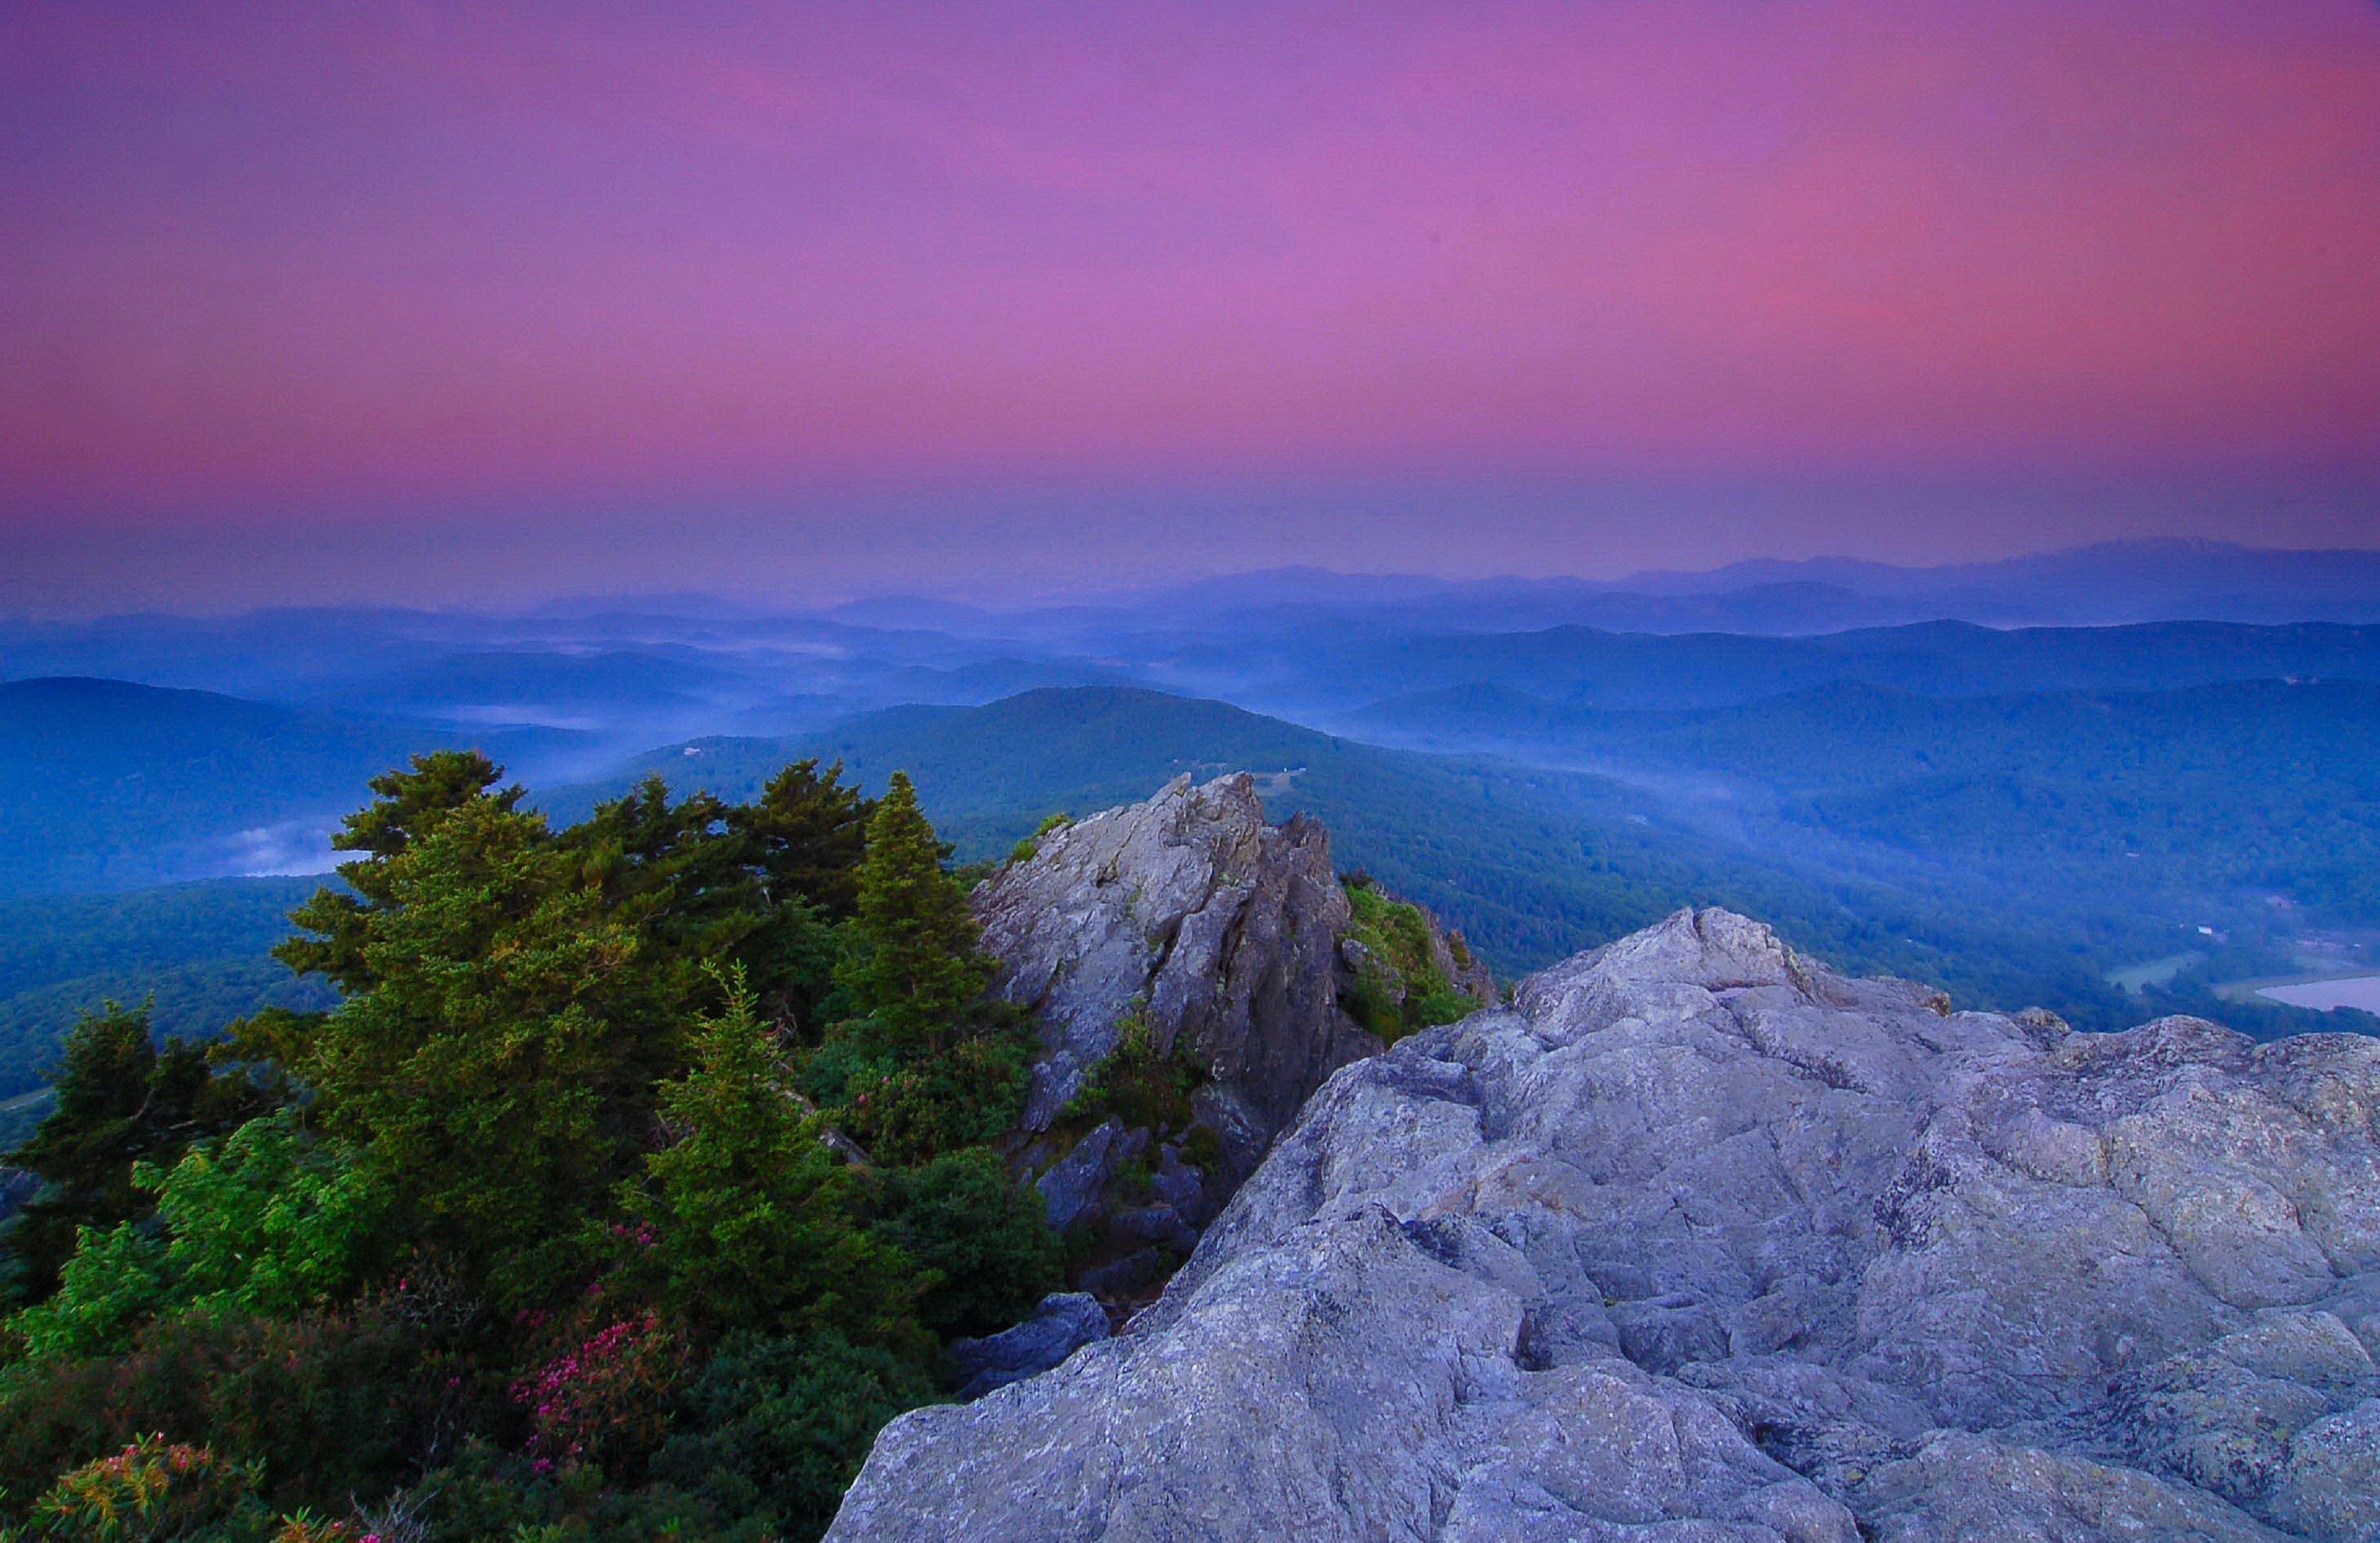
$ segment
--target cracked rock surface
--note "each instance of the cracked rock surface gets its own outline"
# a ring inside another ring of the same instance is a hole
[[[1742,917],[1695,911],[1529,978],[1513,1001],[1339,1069],[1232,1198],[1158,1302],[1120,1334],[967,1406],[919,1409],[885,1428],[829,1537],[836,1540],[1513,1540],[2276,1538],[2371,1543],[2380,1513],[2380,1040],[2317,1034],[2261,1045],[2197,1019],[2166,1019],[2119,1035],[2074,1035],[2047,1014],[1956,1014],[1925,987],[1835,976]]]

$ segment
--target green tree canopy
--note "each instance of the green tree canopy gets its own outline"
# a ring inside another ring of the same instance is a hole
[[[363,954],[373,914],[400,904],[398,858],[463,808],[483,804],[509,813],[526,794],[516,785],[492,792],[504,772],[478,751],[441,751],[413,758],[410,770],[384,772],[369,783],[378,799],[346,819],[331,841],[334,849],[367,854],[337,868],[352,893],[323,888],[291,915],[294,924],[318,936],[293,938],[275,950],[275,956],[298,974],[322,973],[346,992],[367,990],[375,980]]]
[[[145,1015],[109,1007],[70,1037],[55,1111],[16,1157],[45,1182],[14,1239],[35,1298],[0,1335],[0,1531],[25,1521],[30,1497],[146,1432],[187,1433],[254,1476],[253,1517],[350,1493],[379,1505],[415,1483],[438,1543],[552,1528],[591,1538],[815,1537],[880,1422],[929,1395],[940,1339],[1012,1322],[1061,1277],[1061,1251],[1038,1200],[1001,1157],[1025,1087],[1031,1044],[1019,1014],[985,1000],[990,971],[960,888],[905,775],[876,806],[813,761],[788,767],[746,807],[649,781],[557,830],[481,755],[446,751],[373,780],[374,801],[344,824],[342,880],[301,905],[282,962],[335,981],[344,999],[328,1013],[264,1012],[234,1026],[214,1052],[152,1041]]]
[[[866,848],[868,823],[876,807],[856,788],[841,784],[843,763],[836,761],[821,772],[814,757],[790,764],[771,779],[755,803],[730,812],[730,823],[757,843],[757,859],[773,901],[800,897],[834,921],[849,918],[858,904],[857,872]]]
[[[897,1047],[946,1050],[989,983],[990,968],[978,951],[979,933],[959,885],[942,869],[943,847],[917,804],[914,788],[905,773],[895,772],[868,825],[866,855],[857,873],[857,903],[852,951],[839,978],[855,1002]]]

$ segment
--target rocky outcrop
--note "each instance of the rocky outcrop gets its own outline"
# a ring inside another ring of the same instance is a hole
[[[2370,1543],[2380,1510],[2380,1040],[2314,1035],[2260,1045],[2198,1019],[2167,1019],[2119,1035],[2073,1035],[2051,1015],[1960,1014],[1925,987],[1835,976],[1740,917],[1693,912],[1526,980],[1513,1000],[1339,1070],[1205,1234],[1191,1260],[1125,1332],[967,1406],[920,1409],[887,1427],[829,1537],[833,1539],[1568,1539],[2304,1538]]]
[[[1405,1003],[1404,973],[1387,953],[1402,952],[1431,988],[1492,1001],[1493,982],[1461,944],[1418,910],[1389,900],[1364,881],[1362,923],[1332,865],[1328,831],[1303,816],[1269,826],[1247,773],[1196,784],[1181,776],[1150,799],[1043,832],[1029,854],[980,884],[971,898],[1002,997],[1031,1010],[1042,1040],[1015,1154],[1041,1194],[1052,1226],[1075,1235],[1073,1282],[1123,1310],[1145,1298],[1195,1246],[1198,1233],[1311,1094],[1337,1068],[1378,1051],[1385,1042],[1349,1013],[1353,1003],[1394,1033]]]
[[[1204,1074],[1196,1112],[1219,1139],[1227,1169],[1245,1174],[1330,1073],[1382,1047],[1338,1007],[1339,941],[1351,914],[1331,864],[1328,831],[1303,816],[1268,826],[1251,777],[1242,772],[1196,785],[1181,776],[1148,801],[1099,814],[1043,834],[1033,856],[986,880],[972,898],[987,953],[999,963],[998,994],[1034,1010],[1048,1051],[1035,1066],[1024,1126],[1046,1132],[1099,1066],[1118,1051],[1128,1018],[1143,1023],[1156,1056],[1184,1052]]]

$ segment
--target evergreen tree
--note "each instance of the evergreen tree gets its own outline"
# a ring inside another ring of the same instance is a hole
[[[992,1143],[1014,1125],[1033,1044],[1021,1015],[992,1003],[965,899],[905,775],[876,807],[814,762],[790,767],[748,808],[647,782],[558,832],[480,755],[447,751],[383,776],[338,836],[346,883],[302,906],[284,962],[333,978],[346,997],[331,1013],[259,1013],[212,1051],[152,1042],[145,1015],[109,1008],[69,1040],[56,1111],[13,1159],[44,1181],[17,1237],[46,1297],[0,1327],[0,1533],[60,1474],[146,1431],[187,1431],[249,1467],[274,1509],[358,1495],[437,1494],[439,1537],[507,1536],[581,1514],[612,1518],[591,1537],[748,1537],[815,1532],[883,1418],[929,1395],[926,1371],[941,1335],[1001,1328],[1058,1281],[1061,1254],[1036,1193],[1015,1186]],[[571,1434],[560,1473],[515,1459],[523,1424]],[[655,1446],[681,1485],[648,1484]],[[842,1017],[818,1038],[790,1026]]]
[[[833,921],[846,920],[856,913],[858,900],[857,870],[866,850],[868,826],[876,807],[855,787],[843,784],[840,760],[820,771],[814,758],[787,766],[770,781],[757,803],[729,812],[730,824],[748,834],[757,844],[756,857],[772,903],[803,900]]]
[[[559,841],[578,866],[578,879],[601,886],[608,903],[622,918],[638,924],[666,954],[712,958],[727,951],[756,926],[768,901],[760,881],[748,863],[753,843],[727,824],[728,806],[703,791],[673,804],[663,780],[654,774],[620,798],[598,806],[587,820],[560,833]]]
[[[105,1229],[149,1214],[151,1200],[132,1181],[137,1162],[170,1163],[190,1142],[227,1130],[261,1108],[264,1100],[243,1077],[216,1077],[200,1046],[170,1039],[162,1051],[153,1044],[147,1008],[127,1010],[112,1002],[82,1017],[67,1038],[56,1076],[56,1104],[28,1141],[0,1160],[35,1174],[44,1185],[12,1222],[6,1238],[21,1269],[18,1293],[36,1300],[53,1289],[82,1228]]]
[[[699,1026],[694,1066],[661,1091],[661,1122],[675,1139],[646,1159],[647,1183],[628,1194],[628,1208],[648,1228],[651,1257],[667,1282],[662,1294],[679,1309],[705,1323],[780,1332],[791,1328],[832,1328],[860,1340],[917,1347],[923,1339],[912,1314],[918,1287],[911,1263],[898,1248],[862,1230],[856,1216],[864,1197],[854,1176],[822,1141],[823,1123],[795,1091],[741,976],[731,976],[726,1011]]]
[[[993,1334],[1029,1317],[1037,1302],[1063,1284],[1063,1251],[1038,1190],[1014,1183],[996,1151],[979,1146],[951,1151],[916,1167],[888,1171],[880,1200],[880,1228],[928,1272],[918,1312],[929,1327],[943,1334]]]
[[[583,881],[601,885],[610,915],[639,931],[650,971],[673,978],[676,995],[688,999],[700,994],[702,972],[709,963],[731,958],[742,967],[774,1017],[814,1025],[829,990],[839,945],[832,925],[804,886],[848,893],[861,850],[856,813],[851,813],[849,851],[837,857],[832,808],[859,806],[856,792],[798,775],[815,764],[807,761],[778,775],[760,806],[733,807],[702,791],[673,805],[662,779],[650,776],[624,797],[597,807],[588,820],[559,833]]]
[[[631,1168],[651,1120],[653,1085],[683,1065],[684,979],[647,962],[639,932],[607,908],[600,885],[585,882],[540,815],[516,809],[505,796],[479,796],[448,812],[394,853],[353,865],[376,902],[362,913],[354,943],[367,988],[355,993],[294,1046],[296,1076],[318,1093],[328,1129],[358,1145],[395,1185],[417,1240],[438,1247],[507,1302],[534,1301],[580,1261],[580,1219]]]
[[[517,784],[491,794],[504,772],[477,751],[441,751],[413,758],[410,770],[386,772],[369,783],[379,799],[348,818],[331,842],[334,849],[368,854],[337,869],[353,893],[321,889],[290,917],[295,925],[319,937],[292,939],[274,949],[274,955],[297,973],[322,973],[348,993],[367,990],[379,978],[364,957],[373,914],[399,904],[395,860],[462,809],[485,803],[509,814],[526,794]]]
[[[868,825],[866,855],[859,868],[853,952],[839,977],[860,1009],[898,1049],[936,1052],[946,1050],[990,981],[990,969],[978,952],[979,933],[960,887],[942,869],[943,847],[917,803],[914,787],[905,773],[895,772]]]

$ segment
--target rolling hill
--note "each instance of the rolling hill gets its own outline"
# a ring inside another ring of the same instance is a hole
[[[0,1101],[37,1088],[63,1035],[79,1014],[111,999],[128,1005],[153,998],[152,1026],[159,1033],[200,1037],[266,1004],[300,1008],[329,1005],[331,990],[319,980],[299,980],[269,956],[271,948],[290,933],[285,916],[322,881],[309,877],[217,881],[119,893],[62,896],[0,902]]]
[[[326,866],[324,837],[342,813],[364,801],[368,778],[420,751],[468,740],[502,757],[531,751],[554,740],[535,731],[494,731],[480,735],[387,718],[360,716],[103,679],[60,677],[0,683],[0,896],[126,889],[217,875],[300,870]]]
[[[1838,683],[1742,706],[1690,711],[1609,711],[1548,703],[1498,686],[1425,694],[1375,706],[1361,717],[1372,734],[1443,751],[1499,753],[1533,762],[1593,767],[1663,789],[1671,811],[1725,822],[1743,839],[1792,852],[1803,833],[2019,888],[2082,889],[2182,921],[2196,908],[2216,917],[2280,901],[2333,926],[2380,927],[2380,684],[2266,680],[2143,691],[2059,691],[1951,699],[1862,683]]]

